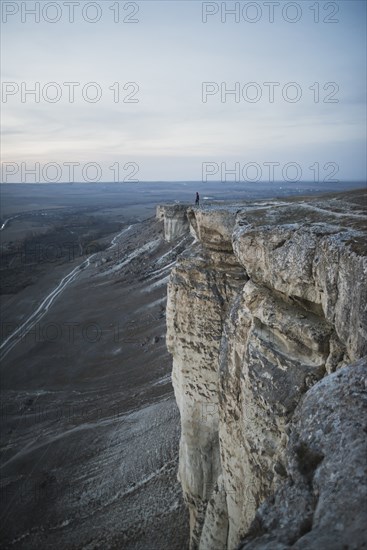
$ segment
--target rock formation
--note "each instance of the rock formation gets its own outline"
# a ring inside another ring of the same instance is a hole
[[[361,477],[363,432],[358,424],[362,399],[361,381],[363,365],[345,367],[367,354],[366,289],[367,262],[365,242],[367,230],[360,192],[327,199],[292,202],[266,202],[245,205],[207,206],[203,208],[165,207],[158,212],[164,220],[166,237],[169,241],[189,230],[195,238],[172,271],[168,287],[167,318],[167,347],[173,357],[173,385],[181,416],[181,434],[179,476],[190,513],[191,550],[233,550],[244,540],[242,548],[287,548],[303,537],[306,545],[298,548],[341,548],[339,537],[342,528],[344,540],[354,536],[360,541],[363,509],[361,502],[363,488],[356,489]],[[345,503],[349,503],[346,518],[336,526]],[[339,473],[345,459],[349,461],[348,475]],[[355,440],[355,451],[347,446]]]
[[[295,411],[290,428],[290,438],[287,449],[287,478],[272,497],[261,506],[256,515],[248,537],[240,548],[245,550],[266,549],[281,549],[313,550],[319,548],[325,550],[365,548],[366,539],[365,525],[367,512],[366,461],[367,454],[366,433],[366,417],[367,364],[364,359],[356,363],[345,367],[324,378],[307,392]]]
[[[164,222],[164,237],[167,242],[170,242],[183,235],[189,231],[189,225],[187,217],[187,206],[179,204],[175,204],[173,205],[157,205],[156,218]]]

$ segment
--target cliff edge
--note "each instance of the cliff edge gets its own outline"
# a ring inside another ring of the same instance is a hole
[[[190,514],[190,550],[233,550],[238,547],[262,549],[305,548],[359,548],[367,542],[362,527],[367,519],[365,514],[366,482],[364,457],[366,428],[363,424],[362,407],[366,400],[366,363],[363,359],[367,354],[366,278],[367,272],[365,194],[358,191],[327,198],[226,205],[210,205],[199,208],[159,207],[158,216],[164,221],[168,241],[190,231],[194,238],[172,271],[168,286],[167,319],[167,346],[173,358],[173,384],[181,418],[179,477]]]

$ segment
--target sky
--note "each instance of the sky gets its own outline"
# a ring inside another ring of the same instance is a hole
[[[171,1],[73,1],[7,2],[2,0],[2,98],[2,182],[75,181],[237,180],[242,181],[295,180],[318,181],[366,179],[366,3],[362,1],[231,2]]]

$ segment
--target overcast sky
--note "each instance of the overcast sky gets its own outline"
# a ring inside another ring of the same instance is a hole
[[[71,6],[62,1],[44,11],[45,1],[40,2],[40,22],[24,11],[20,2],[2,2],[2,113],[3,133],[2,162],[30,168],[37,162],[43,167],[49,163],[58,163],[62,168],[62,181],[70,179],[64,163],[80,163],[73,174],[76,181],[81,179],[79,170],[89,162],[101,166],[103,180],[113,181],[115,172],[109,167],[120,165],[120,179],[134,172],[139,180],[202,180],[203,163],[212,163],[210,171],[221,165],[230,169],[237,163],[243,173],[255,178],[251,163],[259,164],[265,181],[269,174],[268,162],[275,163],[275,179],[281,179],[283,166],[295,162],[302,168],[302,180],[312,180],[318,167],[320,181],[335,169],[338,180],[365,179],[366,85],[366,3],[362,1],[317,2],[304,0],[296,2],[238,2],[239,16],[221,13],[221,2],[203,3],[197,0],[120,2],[106,0],[92,3],[80,1]],[[39,103],[33,94],[21,94],[37,86],[37,81],[40,87]],[[64,82],[80,83],[74,89],[75,101],[70,103],[71,86]],[[20,181],[21,171],[17,172],[11,181]],[[234,9],[236,2],[227,2],[223,5]],[[92,104],[96,93],[102,94],[100,100]],[[34,8],[37,2],[27,2],[27,8]],[[72,6],[74,11],[74,22],[69,21]],[[52,100],[61,92],[59,101]],[[231,89],[237,93],[224,94]]]

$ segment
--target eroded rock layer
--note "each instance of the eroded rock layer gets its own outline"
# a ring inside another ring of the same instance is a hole
[[[367,354],[366,289],[367,262],[365,246],[366,226],[362,195],[356,192],[330,199],[295,202],[266,202],[246,205],[212,206],[185,209],[187,225],[181,226],[181,233],[190,231],[195,239],[172,271],[168,287],[167,320],[167,346],[173,357],[173,383],[181,417],[181,436],[179,477],[190,512],[191,550],[233,550],[248,533],[260,505],[280,488],[289,484],[292,460],[297,461],[294,432],[303,398],[316,388],[334,372]],[[327,406],[320,389],[318,404],[321,417],[327,417]],[[273,528],[262,518],[267,534]],[[174,227],[173,213],[168,212],[169,222]],[[352,377],[360,377],[363,370],[357,369]],[[182,222],[181,211],[174,214]],[[280,544],[291,544],[280,537]]]
[[[257,513],[249,534],[240,549],[252,550],[279,549],[312,550],[358,549],[366,547],[366,535],[365,528],[367,517],[366,457],[367,453],[366,435],[367,429],[366,417],[367,393],[367,363],[364,359],[349,365],[326,377],[308,391],[296,409],[290,427],[290,439],[286,453],[287,463],[287,476],[274,495],[261,506]]]

